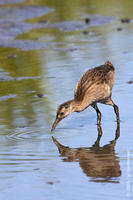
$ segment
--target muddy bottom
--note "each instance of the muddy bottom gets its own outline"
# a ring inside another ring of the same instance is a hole
[[[26,23],[25,20],[28,20],[36,17],[40,17],[47,14],[55,11],[55,9],[49,7],[39,6],[34,6],[28,5],[26,6],[20,6],[12,7],[0,8],[0,14],[1,18],[0,21],[0,46],[2,47],[6,47],[19,48],[26,51],[28,50],[43,49],[49,49],[53,50],[53,49],[57,50],[57,49],[56,45],[59,43],[49,42],[45,42],[39,41],[40,37],[34,38],[34,40],[20,40],[16,39],[16,37],[22,34],[27,33],[31,30],[34,29],[43,29],[43,31],[47,30],[48,29],[58,29],[59,31],[66,32],[77,31],[88,28],[90,26],[96,26],[104,24],[111,23],[114,19],[115,18],[96,15],[88,15],[79,21],[67,21],[63,22],[51,23],[48,21],[44,20],[40,20],[39,19],[37,23]],[[63,50],[61,49],[59,48],[59,50]]]
[[[133,108],[132,104],[133,100],[133,56],[132,49],[133,33],[132,35],[133,24],[132,1],[128,0],[120,4],[115,1],[109,2],[104,1],[104,6],[100,1],[95,0],[89,4],[79,0],[75,2],[69,1],[39,1],[32,0],[26,1],[18,0],[4,1],[0,0],[0,94],[0,200],[8,199],[9,200],[21,200],[52,200],[64,200],[99,199],[104,200],[133,199],[133,149],[132,144],[133,136],[132,132],[133,128],[132,117]],[[74,88],[81,75],[88,69],[103,64],[107,59],[111,61],[115,67],[115,84],[113,89],[112,98],[116,105],[118,105],[120,113],[120,127],[117,123],[113,108],[110,106],[97,104],[102,114],[102,120],[100,128],[96,124],[96,112],[90,107],[80,113],[73,113],[62,121],[60,123],[53,133],[51,133],[51,127],[55,119],[57,107],[62,103],[73,98],[74,92]]]

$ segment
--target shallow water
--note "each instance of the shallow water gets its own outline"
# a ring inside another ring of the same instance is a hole
[[[9,200],[32,200],[36,199],[43,200],[59,199],[57,200],[100,199],[133,199],[133,150],[132,143],[133,137],[132,133],[133,127],[132,118],[133,108],[132,104],[133,98],[133,56],[132,47],[133,36],[132,32],[133,28],[133,23],[121,23],[120,18],[133,18],[132,7],[133,9],[133,2],[130,0],[118,2],[114,1],[100,1],[96,0],[90,1],[60,1],[44,1],[38,0],[20,1],[14,0],[14,4],[5,4],[0,0],[0,81],[0,183],[0,200],[8,199]],[[110,60],[114,65],[116,70],[115,84],[112,97],[115,103],[119,106],[121,123],[120,124],[120,137],[115,141],[115,135],[119,132],[112,107],[98,104],[102,114],[102,128],[103,134],[101,138],[97,140],[98,133],[96,123],[96,112],[91,108],[86,109],[83,113],[74,113],[65,119],[61,121],[55,132],[51,134],[50,130],[55,117],[57,107],[60,103],[73,98],[73,91],[76,83],[83,72],[90,68],[104,63],[106,60]],[[85,24],[85,18],[91,18],[91,23]],[[52,136],[58,141],[55,145],[52,139]],[[22,16],[16,17],[20,11]],[[59,152],[57,147],[60,144]],[[20,5],[23,6],[21,11]],[[1,14],[5,11],[5,15]]]

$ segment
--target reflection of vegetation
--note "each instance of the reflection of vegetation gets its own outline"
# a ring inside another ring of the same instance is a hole
[[[34,102],[38,101],[42,101],[35,97],[35,95],[39,92],[43,92],[45,95],[49,93],[48,88],[44,87],[40,86],[41,80],[35,78],[41,75],[41,71],[40,62],[38,59],[38,55],[35,51],[23,52],[7,49],[6,50],[2,49],[1,56],[1,66],[4,71],[4,72],[1,72],[1,78],[3,77],[5,72],[9,72],[8,73],[8,76],[13,77],[33,77],[33,79],[21,80],[8,80],[0,81],[1,89],[0,96],[7,96],[10,94],[16,94],[16,98],[11,99],[7,99],[6,102],[1,102],[0,105],[0,111],[1,109],[0,116],[1,120],[0,121],[3,124],[8,124],[8,128],[9,128],[13,127],[16,123],[16,122],[20,125],[25,125],[28,123],[32,123],[36,121],[36,105],[34,105]],[[6,56],[12,54],[16,54],[16,58],[6,58]],[[44,103],[43,108],[46,103],[47,105],[47,109],[49,106],[46,97]],[[41,109],[43,114],[43,112],[44,107],[43,109]]]
[[[103,27],[94,27],[93,30],[98,35],[92,35],[92,37],[83,35],[81,30],[80,32],[75,31],[68,33],[61,32],[57,29],[36,29],[29,32],[29,33],[18,36],[19,39],[39,39],[45,42],[60,42],[54,45],[57,47],[67,48],[68,51],[48,51],[32,51],[24,52],[17,49],[0,49],[0,53],[1,67],[4,72],[8,72],[8,75],[12,77],[27,76],[38,76],[42,75],[44,79],[38,80],[5,81],[0,81],[0,96],[5,96],[9,94],[17,94],[16,98],[1,102],[0,103],[0,124],[9,124],[9,127],[13,126],[16,117],[20,116],[20,123],[26,123],[23,121],[27,121],[30,123],[36,123],[37,117],[41,112],[45,119],[47,125],[51,119],[50,113],[51,105],[55,102],[50,97],[41,99],[35,98],[35,93],[40,92],[50,96],[51,92],[51,86],[58,88],[61,92],[65,90],[60,87],[60,82],[58,83],[52,79],[48,79],[48,76],[55,77],[60,71],[62,72],[61,77],[63,81],[63,74],[68,75],[71,81],[76,81],[79,74],[81,75],[80,70],[77,66],[83,66],[83,64],[88,65],[88,61],[93,59],[99,58],[99,60],[107,59],[114,55],[114,50],[111,46],[114,32],[112,30],[112,25],[107,25]],[[98,0],[76,0],[72,1],[68,0],[67,1],[57,0],[29,0],[20,4],[23,5],[41,5],[55,8],[55,11],[43,16],[29,21],[34,23],[40,20],[46,20],[51,23],[69,20],[78,20],[82,18],[87,14],[98,14],[112,16],[118,16],[118,10],[113,8],[119,7],[119,17],[132,17],[133,13],[131,12],[133,1],[129,0],[126,1],[122,0],[121,4],[115,0],[111,1],[103,0],[102,3]],[[16,54],[16,58],[7,59],[6,56],[11,54]],[[75,53],[70,50],[71,47],[75,47],[80,50]],[[69,67],[69,73],[68,70],[68,63],[72,63]],[[37,106],[34,102],[42,103]],[[57,66],[62,66],[63,62],[63,67],[57,69]],[[54,94],[56,100],[56,91]],[[2,71],[0,75],[4,75]],[[45,109],[40,109],[45,106]],[[88,31],[92,30],[90,27]],[[54,70],[52,72],[52,66]],[[56,72],[56,74],[52,74]]]
[[[56,9],[56,11],[53,15],[49,14],[46,16],[45,15],[45,19],[52,20],[52,22],[56,20],[57,21],[71,20],[76,19],[78,18],[80,14],[84,13],[95,14],[100,14],[110,16],[117,16],[119,15],[121,17],[125,16],[127,17],[131,17],[133,16],[132,9],[133,5],[133,1],[131,0],[126,0],[128,1],[123,0],[119,1],[111,0],[113,1],[101,0],[103,1],[95,0],[69,0],[65,1],[59,0],[44,0],[37,0],[39,1],[32,0],[32,4],[35,5],[42,5],[52,7]],[[31,3],[31,1],[28,2]]]

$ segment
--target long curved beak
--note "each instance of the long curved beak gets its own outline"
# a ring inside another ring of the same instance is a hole
[[[56,118],[52,126],[51,132],[54,131],[54,130],[58,124],[61,120],[62,119]]]

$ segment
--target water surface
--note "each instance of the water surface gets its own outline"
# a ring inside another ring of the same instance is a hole
[[[96,0],[90,1],[81,0],[73,1],[46,1],[40,0],[16,1],[0,1],[0,89],[0,190],[0,199],[17,200],[32,200],[36,199],[43,200],[59,199],[57,200],[100,199],[132,199],[133,195],[133,152],[132,141],[133,137],[132,133],[133,127],[132,118],[133,108],[132,104],[133,98],[133,56],[132,47],[133,36],[132,32],[133,28],[133,23],[121,23],[122,18],[133,18],[132,7],[133,9],[133,2],[130,0],[118,2],[114,1],[100,1]],[[52,124],[55,118],[57,106],[67,100],[73,98],[73,92],[76,84],[82,73],[94,66],[102,64],[109,59],[114,65],[116,70],[115,83],[112,97],[115,103],[119,106],[121,122],[120,125],[120,136],[116,139],[116,134],[119,132],[112,107],[98,104],[102,114],[102,128],[103,134],[101,138],[97,138],[98,134],[96,123],[96,112],[91,108],[86,109],[83,113],[74,113],[62,121],[52,135],[50,132]],[[84,23],[87,17],[91,20],[89,24]],[[52,136],[55,138],[58,143],[53,143]]]

